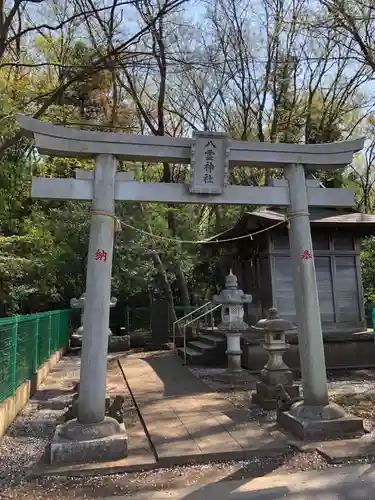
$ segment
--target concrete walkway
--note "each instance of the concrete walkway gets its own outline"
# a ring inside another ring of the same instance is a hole
[[[211,499],[220,500],[370,500],[375,498],[375,465],[364,464],[347,467],[294,473],[256,478],[250,481],[222,481],[203,486],[199,485],[190,487],[171,490],[141,492],[131,496],[119,496],[108,498],[104,500],[153,500],[207,500]]]
[[[265,456],[284,453],[288,449],[286,437],[276,430],[263,428],[258,422],[249,421],[247,410],[238,410],[228,401],[211,392],[208,386],[195,377],[187,368],[182,365],[181,360],[172,353],[162,353],[145,357],[130,356],[121,359],[120,364],[129,387],[137,406],[160,465],[169,466],[194,462],[205,462],[217,460],[241,460],[256,456]]]

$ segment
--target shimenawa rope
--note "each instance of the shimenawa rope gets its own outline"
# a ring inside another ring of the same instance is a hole
[[[207,244],[224,243],[241,240],[248,238],[253,239],[253,237],[273,229],[285,223],[286,223],[289,228],[289,223],[292,219],[305,216],[309,217],[309,212],[301,212],[289,213],[284,219],[273,225],[255,232],[240,236],[221,240],[214,240],[221,235],[220,234],[212,237],[208,240],[181,240],[157,235],[138,228],[121,220],[119,217],[112,213],[100,210],[93,210],[92,215],[101,215],[111,217],[114,221],[114,232],[121,232],[122,228],[122,225],[142,234],[157,239],[170,242],[184,244]]]

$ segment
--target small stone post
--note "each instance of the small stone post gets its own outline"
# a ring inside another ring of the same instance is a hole
[[[74,298],[70,300],[70,307],[73,309],[80,309],[81,311],[81,324],[74,333],[73,335],[78,337],[82,337],[83,335],[83,317],[85,310],[85,305],[86,295],[84,292],[80,297],[79,299]]]
[[[222,305],[221,313],[222,321],[218,326],[218,330],[226,334],[227,341],[228,373],[241,373],[241,350],[240,343],[241,333],[248,329],[248,325],[243,321],[244,311],[243,304],[251,302],[253,296],[244,294],[242,290],[238,288],[237,278],[230,269],[230,272],[226,279],[225,288],[219,295],[213,296],[213,303]]]
[[[116,306],[117,302],[117,298],[115,297],[111,297],[110,300],[109,305],[110,309]],[[108,332],[109,336],[112,335],[112,332],[110,328],[108,326]]]
[[[86,293],[83,293],[79,299],[75,298],[70,299],[70,304],[72,308],[81,310],[81,324],[79,328],[77,329],[76,334],[79,335],[83,335],[83,325],[84,309],[86,297]]]
[[[293,374],[283,360],[283,355],[290,346],[285,342],[285,331],[295,329],[291,322],[281,319],[276,308],[269,309],[269,318],[260,320],[253,328],[263,330],[265,335],[265,342],[263,346],[269,355],[269,359],[261,372],[260,379],[256,384],[256,391],[252,396],[252,401],[266,410],[278,409],[278,404],[284,392],[291,404],[299,400],[299,387],[293,384]]]
[[[81,309],[81,324],[79,328],[77,329],[76,334],[80,335],[82,336],[84,331],[83,330],[83,324],[84,312],[86,296],[86,293],[83,293],[79,299],[75,298],[72,298],[70,302],[71,307],[77,309]],[[113,297],[111,297],[110,302],[110,308],[112,308],[116,306],[117,302],[117,298]],[[108,336],[112,335],[110,328],[108,328]]]

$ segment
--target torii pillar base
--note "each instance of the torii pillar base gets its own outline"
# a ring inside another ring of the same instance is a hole
[[[308,406],[302,401],[294,404],[289,411],[278,411],[277,422],[281,427],[301,440],[317,440],[341,438],[349,438],[358,437],[364,434],[363,421],[361,418],[346,413],[344,409],[338,405],[331,403],[325,406]]]
[[[50,446],[50,464],[68,464],[101,462],[118,460],[128,456],[128,440],[124,424],[121,424],[112,418],[106,417],[103,421],[92,424],[82,424],[75,419],[61,425],[57,426],[53,439]]]

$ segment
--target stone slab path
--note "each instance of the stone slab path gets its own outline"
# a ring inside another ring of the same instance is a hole
[[[250,421],[246,410],[239,410],[217,393],[212,392],[209,387],[192,374],[172,352],[141,356],[133,355],[120,359],[120,365],[148,435],[156,454],[159,465],[164,467],[195,462],[204,462],[224,460],[242,460],[257,456],[266,456],[284,453],[288,449],[287,438],[275,429],[275,432],[261,426],[258,422]]]

